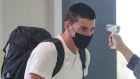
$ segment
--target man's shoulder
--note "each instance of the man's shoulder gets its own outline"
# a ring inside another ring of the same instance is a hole
[[[40,43],[39,42],[38,47],[54,47],[55,46],[52,42],[46,41]]]
[[[37,47],[34,49],[32,53],[38,53],[39,51],[40,55],[42,53],[43,54],[44,52],[44,55],[47,51],[49,53],[50,51],[53,55],[53,51],[55,54],[56,50],[55,45],[51,42],[42,42],[40,43],[39,43]]]

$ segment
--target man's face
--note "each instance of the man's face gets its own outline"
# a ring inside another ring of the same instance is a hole
[[[70,31],[71,31],[71,34],[73,38],[75,36],[75,31],[80,34],[82,34],[82,35],[91,36],[94,33],[94,28],[95,28],[95,19],[94,20],[90,20],[86,18],[81,18],[81,17],[78,17],[78,21],[73,24],[72,27],[70,27],[71,28]],[[72,27],[74,27],[72,28]],[[74,31],[74,30],[76,30]]]

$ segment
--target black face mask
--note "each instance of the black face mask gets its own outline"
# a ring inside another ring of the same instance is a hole
[[[89,44],[92,38],[93,34],[90,36],[83,35],[78,33],[73,29],[75,32],[75,37],[72,37],[73,40],[77,48],[81,49],[85,49]]]

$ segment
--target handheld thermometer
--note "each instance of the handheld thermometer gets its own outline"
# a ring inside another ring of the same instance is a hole
[[[120,30],[120,26],[118,25],[111,24],[107,24],[106,27],[107,31],[111,32],[113,34],[118,34]],[[114,44],[111,48],[112,49],[116,49],[116,42],[114,38],[112,38],[112,40]]]

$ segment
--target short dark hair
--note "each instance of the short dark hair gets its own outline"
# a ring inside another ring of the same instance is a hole
[[[96,15],[95,12],[91,7],[84,3],[80,2],[73,4],[68,10],[65,17],[65,21],[69,21],[71,25],[72,24],[73,24],[78,21],[78,17],[85,18],[89,19],[90,20],[96,19]]]

